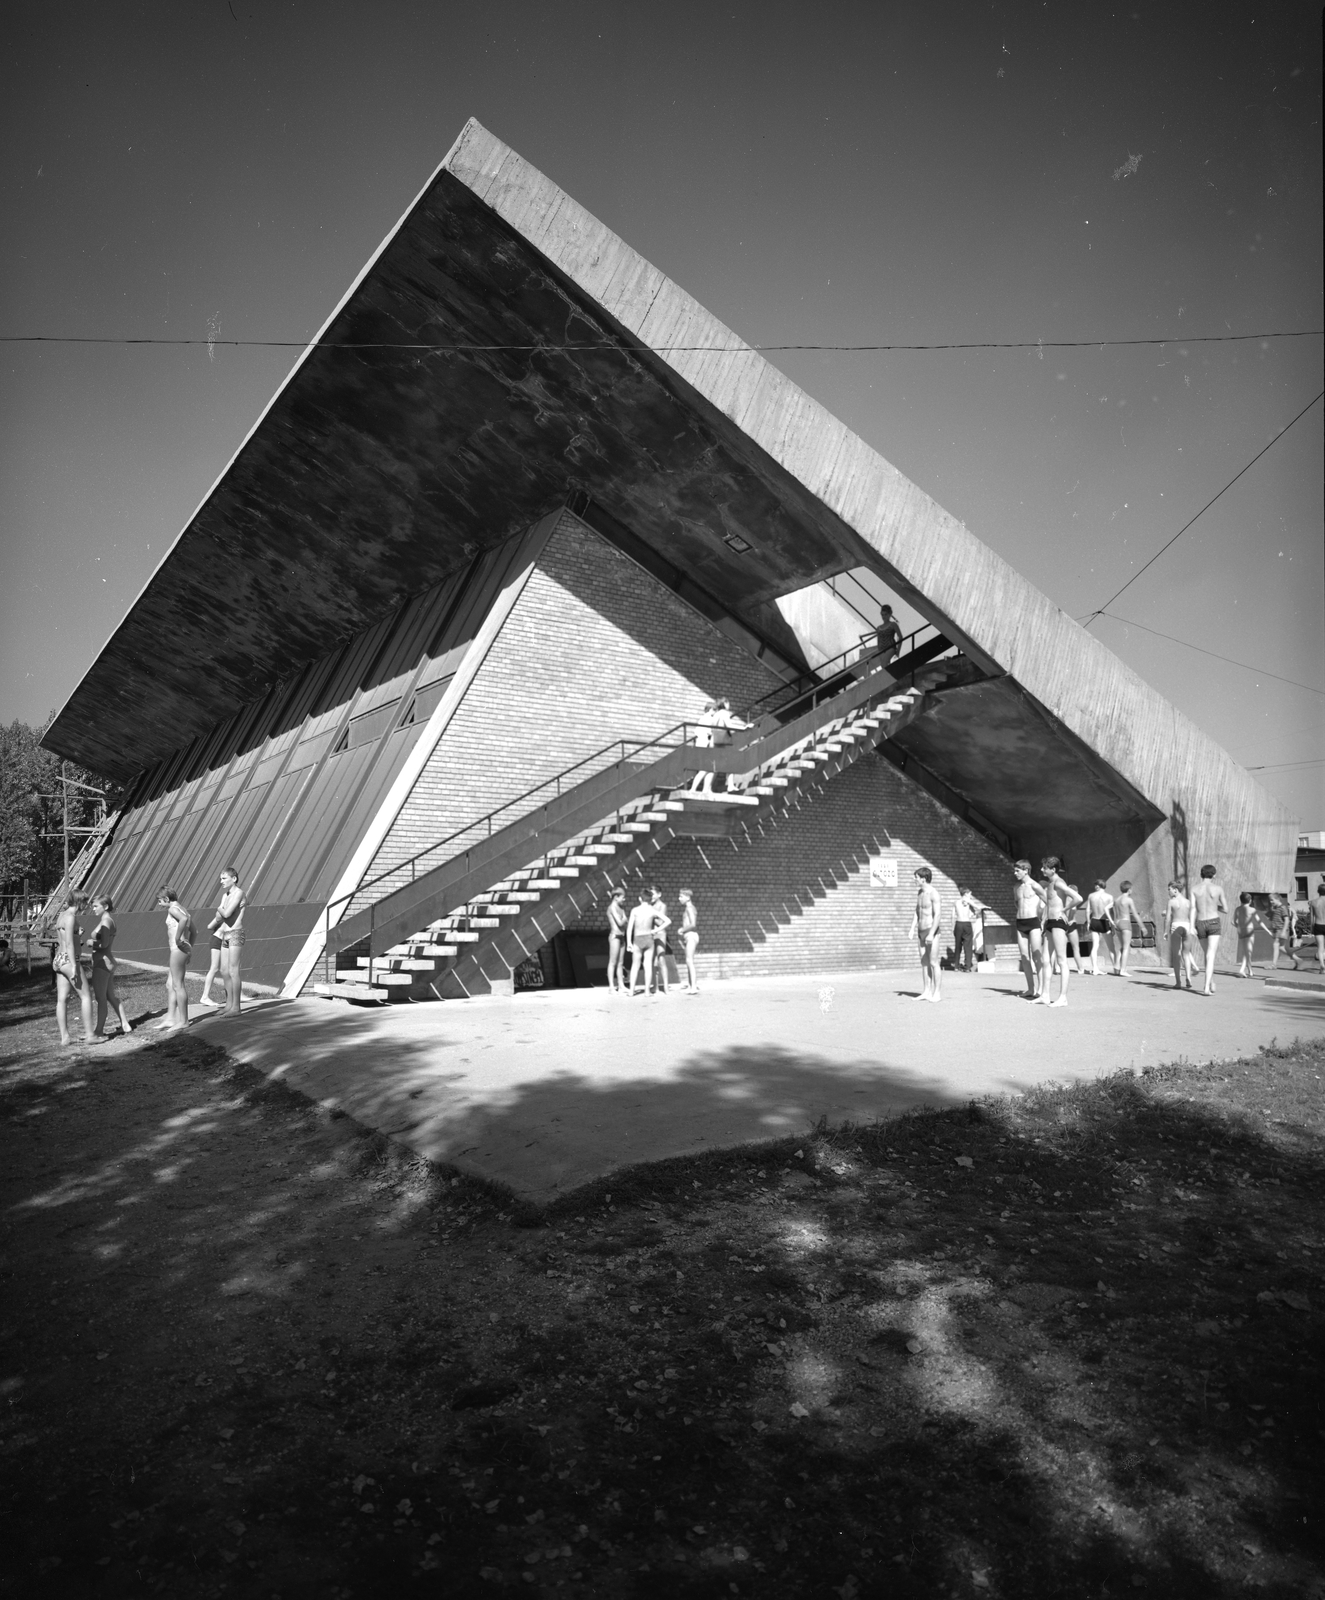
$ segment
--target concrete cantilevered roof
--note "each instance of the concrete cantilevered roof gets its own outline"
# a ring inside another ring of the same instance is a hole
[[[1185,832],[1216,818],[1223,854],[1246,857],[1269,883],[1291,853],[1295,823],[1224,751],[884,459],[516,153],[472,121],[260,419],[47,735],[48,747],[112,775],[129,775],[231,713],[275,681],[580,489],[739,615],[759,620],[767,600],[849,567],[869,565],[1005,686],[984,688],[963,758],[941,775],[997,821],[1001,799],[1034,806],[1007,743],[977,736],[1000,723],[1049,767],[1074,768],[1081,780],[1046,805],[1087,825],[1130,815],[1145,833],[1169,817]],[[942,767],[943,744],[930,729],[924,760]]]

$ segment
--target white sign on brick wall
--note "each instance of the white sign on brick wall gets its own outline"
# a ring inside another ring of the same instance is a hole
[[[898,886],[898,867],[896,857],[876,857],[869,860],[870,882],[872,887],[894,888]]]

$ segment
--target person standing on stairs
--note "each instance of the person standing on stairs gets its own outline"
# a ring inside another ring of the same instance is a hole
[[[899,624],[894,616],[891,605],[885,604],[881,606],[880,622],[876,637],[876,648],[886,663],[890,664],[897,658],[903,635]]]
[[[644,983],[643,992],[647,994],[651,983],[654,954],[653,925],[653,912],[648,888],[640,888],[638,902],[629,915],[626,927],[626,939],[631,951],[631,966],[627,993],[632,997],[636,994],[636,981],[642,966]]]
[[[914,999],[937,1003],[941,997],[941,974],[938,962],[937,945],[941,919],[941,898],[933,886],[931,869],[925,865],[915,870],[917,885],[917,901],[909,936],[918,940],[922,978],[922,992]]]
[[[747,730],[752,725],[732,713],[729,700],[724,697],[706,703],[697,728],[695,742],[697,749],[711,749],[731,744],[731,730]],[[697,773],[690,787],[693,792],[700,795],[713,795],[715,773],[710,770]]]
[[[627,914],[625,908],[626,890],[619,885],[612,892],[607,908],[609,946],[608,959],[608,980],[610,989],[617,994],[624,994],[624,962],[626,943]]]
[[[1222,916],[1228,914],[1228,906],[1223,888],[1216,882],[1216,867],[1211,864],[1202,865],[1199,882],[1193,893],[1193,906],[1196,933],[1200,941],[1204,956],[1204,984],[1201,992],[1207,996],[1214,993],[1214,967],[1222,931]]]

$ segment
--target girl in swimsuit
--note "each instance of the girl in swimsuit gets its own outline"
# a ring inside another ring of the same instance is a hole
[[[698,994],[698,990],[694,957],[699,939],[697,927],[697,911],[690,889],[683,889],[678,892],[682,910],[681,937],[683,946],[686,977],[684,992],[691,995]]]
[[[1177,883],[1169,883],[1168,888],[1170,897],[1165,911],[1163,932],[1169,943],[1170,959],[1176,987],[1191,990],[1191,976],[1197,969],[1190,950],[1190,942],[1193,932],[1191,924],[1191,902]]]
[[[89,941],[92,953],[91,974],[97,1009],[94,1037],[106,1037],[104,1030],[108,1008],[113,1008],[118,1015],[123,1035],[133,1031],[115,983],[116,963],[112,953],[112,946],[117,933],[117,926],[113,917],[113,902],[109,895],[93,898],[92,907],[98,921]]]
[[[52,958],[52,966],[56,976],[56,1018],[62,1047],[71,1044],[66,1017],[66,1008],[71,992],[78,996],[84,1039],[93,1038],[92,997],[90,986],[83,979],[80,958],[82,941],[79,915],[87,907],[87,896],[80,891],[73,891],[56,924],[57,946]]]
[[[166,909],[168,956],[168,974],[166,982],[167,1014],[157,1026],[168,1031],[188,1027],[188,997],[186,975],[195,936],[194,920],[188,910],[182,906],[174,889],[162,886],[157,895],[158,905]]]
[[[610,990],[618,995],[624,992],[624,963],[627,916],[625,909],[625,888],[617,887],[612,893],[607,908],[609,946],[608,961],[608,977]]]
[[[1061,860],[1054,855],[1043,859],[1041,870],[1044,898],[1045,916],[1041,946],[1041,991],[1033,1003],[1056,1007],[1066,1006],[1069,975],[1067,963],[1067,937],[1068,919],[1081,896],[1060,876]],[[1060,991],[1057,1000],[1050,1000],[1052,971],[1055,961],[1060,971]]]

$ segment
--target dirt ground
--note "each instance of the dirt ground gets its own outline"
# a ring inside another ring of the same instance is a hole
[[[1273,1048],[1248,1061],[1174,1069],[802,1138],[620,1174],[540,1213],[400,1153],[349,1121],[271,1087],[195,1035],[59,1049],[43,979],[0,989],[0,1389],[3,1396],[0,1595],[336,1597],[540,1595],[589,1596],[1162,1596],[1325,1595],[1322,1560],[1325,1046]],[[160,1010],[159,977],[128,979],[130,1015]]]

